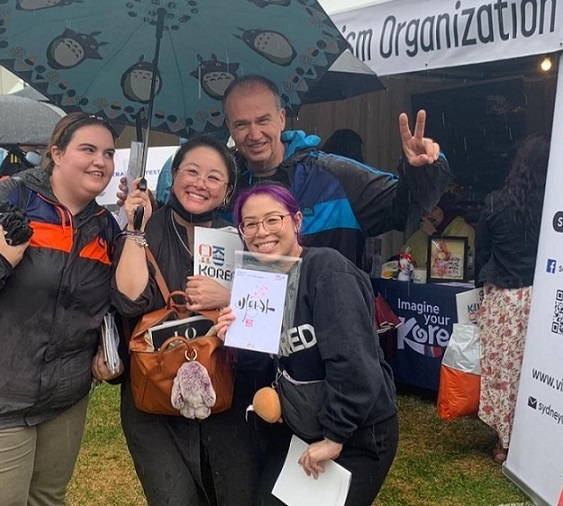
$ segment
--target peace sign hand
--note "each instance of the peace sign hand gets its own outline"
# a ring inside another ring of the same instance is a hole
[[[412,166],[420,166],[433,163],[437,160],[440,152],[439,144],[428,138],[424,137],[425,124],[426,120],[426,112],[420,109],[417,114],[414,135],[411,132],[409,125],[409,120],[406,113],[399,114],[399,124],[403,150],[408,162]]]

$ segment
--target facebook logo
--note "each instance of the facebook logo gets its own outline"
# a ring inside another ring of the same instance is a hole
[[[556,271],[556,265],[557,263],[555,259],[548,259],[547,261],[546,272],[554,274]]]

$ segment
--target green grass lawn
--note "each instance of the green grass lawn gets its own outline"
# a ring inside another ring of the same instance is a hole
[[[491,430],[475,418],[463,418],[447,423],[438,418],[433,397],[419,392],[401,391],[398,397],[401,428],[399,450],[391,471],[375,504],[379,506],[490,506],[528,504],[524,495],[501,473],[501,467],[493,462],[491,452],[495,439]],[[105,384],[95,390],[90,404],[86,431],[76,470],[69,489],[68,506],[142,506],[145,501],[125,444],[119,421],[119,388]]]

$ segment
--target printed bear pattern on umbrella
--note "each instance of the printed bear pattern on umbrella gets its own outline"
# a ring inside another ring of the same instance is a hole
[[[305,96],[348,45],[316,0],[99,0],[95,2],[74,0],[0,0],[0,64],[11,70],[66,111],[80,110],[105,117],[109,120],[134,125],[137,113],[150,101],[151,78],[155,72],[154,109],[151,128],[184,137],[221,128],[224,124],[221,101],[228,84],[241,75],[258,73],[269,77],[279,86],[286,108],[297,111]],[[152,68],[158,9],[165,11],[158,68]]]

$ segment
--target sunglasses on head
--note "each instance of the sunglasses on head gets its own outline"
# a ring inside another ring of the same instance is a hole
[[[107,119],[101,116],[91,114],[89,115],[82,115],[76,118],[73,122],[68,125],[61,136],[61,141],[58,143],[63,144],[64,137],[70,136],[80,128],[83,126],[99,124],[108,130],[109,130],[115,140],[117,138],[117,134],[112,126]]]

